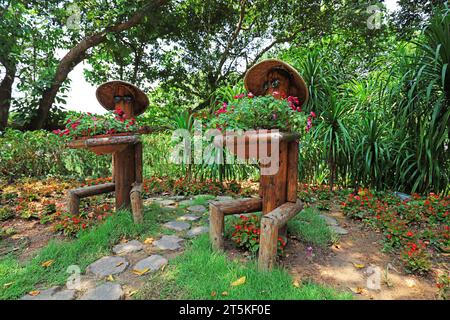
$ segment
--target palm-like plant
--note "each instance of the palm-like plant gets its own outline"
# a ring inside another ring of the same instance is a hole
[[[449,148],[450,136],[450,10],[447,5],[442,12],[438,12],[424,31],[422,39],[416,43],[417,47],[417,52],[403,78],[406,83],[406,98],[400,102],[397,126],[405,128],[407,141],[402,146],[402,151],[397,160],[397,169],[401,174],[400,184],[405,188],[415,191],[441,191],[448,187],[450,170],[449,168],[450,156]]]

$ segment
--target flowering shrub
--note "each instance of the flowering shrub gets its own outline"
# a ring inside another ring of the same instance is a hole
[[[149,179],[145,179],[144,184],[144,192],[148,194],[155,194],[168,193],[176,195],[212,194],[235,193],[240,190],[239,184],[233,181],[227,184],[212,180],[207,179],[202,181],[195,181],[184,178],[175,179],[168,177],[159,178],[153,177]]]
[[[341,204],[345,214],[353,218],[361,220],[383,232],[385,249],[390,250],[399,250],[407,271],[421,273],[428,271],[431,267],[431,260],[434,252],[443,251],[448,251],[450,246],[450,197],[441,197],[433,193],[424,198],[414,193],[411,199],[403,201],[393,195],[382,193],[375,194],[368,190],[359,190],[357,195],[351,194]]]
[[[440,299],[446,300],[450,300],[450,273],[443,273],[443,274],[439,276],[436,285],[438,289],[438,295]]]
[[[235,96],[233,101],[223,103],[220,109],[215,112],[217,117],[212,119],[210,125],[213,128],[217,128],[220,130],[233,130],[240,129],[245,130],[268,129],[278,129],[282,131],[290,131],[297,130],[306,124],[305,130],[308,131],[312,128],[312,119],[316,117],[313,111],[308,117],[301,109],[298,98],[290,96],[282,99],[276,99],[280,93],[274,92],[273,96],[265,96],[255,97],[250,93]]]
[[[260,227],[260,217],[254,214],[249,216],[241,215],[236,221],[232,223],[231,229],[228,236],[237,246],[250,251],[251,253],[255,254],[259,251]],[[286,239],[283,239],[283,237],[278,237],[277,247],[277,251],[279,255],[283,254],[286,243]]]
[[[113,117],[109,114],[104,116],[92,115],[91,113],[83,114],[79,117],[75,119],[70,118],[66,119],[66,128],[63,130],[54,130],[53,132],[61,137],[72,139],[77,137],[90,136],[105,134],[109,134],[138,131],[140,127],[137,123],[135,118],[127,118],[127,115],[120,109],[114,110]]]

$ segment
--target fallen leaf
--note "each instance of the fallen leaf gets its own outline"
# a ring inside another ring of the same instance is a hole
[[[6,283],[2,286],[4,286],[4,288],[8,288],[9,287],[13,284],[15,283],[13,282],[8,282],[10,283]]]
[[[114,279],[113,275],[109,275],[106,279],[107,281],[111,281],[111,282],[116,280]]]
[[[228,296],[228,292],[226,291],[225,291],[220,294],[223,296]]]
[[[292,284],[293,284],[294,287],[299,288],[300,288],[300,284],[298,280],[294,280]]]
[[[356,287],[358,288],[350,288],[354,293],[362,295],[366,294],[366,290],[365,289],[361,287]]]
[[[129,298],[130,297],[134,295],[139,291],[136,290],[134,291],[130,291],[128,294]]]
[[[364,264],[360,264],[354,263],[352,264],[356,267],[354,268],[361,269],[365,267],[365,265]]]
[[[124,238],[122,238],[120,242],[123,243],[127,243],[128,241],[128,239]]]
[[[144,244],[152,244],[154,242],[154,238],[148,237],[150,238],[146,238],[144,241]]]
[[[337,249],[341,249],[341,246],[337,244],[336,244],[333,246]]]
[[[124,264],[124,262],[118,262],[120,263],[116,264],[116,267],[118,267]]]
[[[53,260],[49,260],[42,263],[41,266],[44,267],[48,268],[49,267],[53,264],[55,260],[51,259]]]
[[[163,265],[161,268],[161,271],[165,271],[164,270],[166,266],[167,265]]]
[[[211,293],[211,297],[215,297],[217,294],[217,292],[216,291],[212,291]]]
[[[132,272],[137,275],[140,276],[141,276],[150,271],[150,268],[145,268],[147,269],[140,270],[134,269]]]
[[[38,290],[33,290],[35,291],[31,291],[30,290],[29,295],[34,296],[36,296],[40,294],[40,291]]]
[[[246,280],[246,277],[244,276],[235,281],[231,283],[231,286],[239,286],[245,284]]]

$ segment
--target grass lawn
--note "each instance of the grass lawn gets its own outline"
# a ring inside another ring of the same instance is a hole
[[[198,299],[202,300],[209,299],[247,299],[251,300],[262,299],[276,300],[281,299],[315,300],[324,299],[351,299],[351,294],[340,292],[330,288],[310,283],[300,283],[300,287],[294,286],[292,277],[285,271],[280,269],[262,273],[256,270],[256,262],[252,261],[244,264],[236,261],[230,261],[225,254],[213,252],[210,247],[208,236],[204,235],[191,242],[185,253],[172,260],[169,266],[162,271],[151,276],[138,295],[138,299]],[[247,278],[245,284],[233,287],[230,283],[244,276]]]
[[[143,239],[147,236],[155,236],[161,232],[161,224],[177,214],[173,211],[164,210],[152,205],[146,208],[144,223],[140,225],[135,225],[129,212],[121,211],[93,229],[81,232],[78,238],[71,241],[52,241],[45,247],[39,251],[35,257],[23,265],[19,263],[16,257],[12,254],[0,259],[0,299],[12,299],[19,298],[28,292],[38,288],[64,284],[70,274],[65,271],[71,265],[78,265],[83,273],[88,265],[103,256],[110,254],[111,246],[119,242],[122,237]],[[49,268],[42,267],[42,263],[50,260],[55,260]]]
[[[283,270],[278,269],[265,273],[258,272],[254,261],[246,263],[231,261],[224,255],[213,252],[210,248],[208,236],[205,235],[193,241],[187,240],[187,248],[185,252],[173,260],[163,271],[149,276],[146,285],[139,291],[138,298],[143,299],[350,299],[350,294],[337,292],[333,289],[309,283],[300,284],[299,288],[293,286],[291,277]],[[70,241],[52,241],[37,253],[34,258],[23,264],[20,263],[15,255],[11,254],[0,259],[0,299],[17,299],[30,291],[57,285],[64,285],[69,275],[67,268],[72,265],[78,265],[83,273],[88,265],[99,258],[110,254],[112,245],[116,244],[122,237],[142,239],[149,236],[158,237],[158,234],[169,233],[160,225],[178,215],[175,210],[160,209],[156,204],[146,208],[144,224],[135,226],[129,212],[121,211],[93,229],[82,231],[77,238]],[[246,284],[234,288],[229,284],[242,276],[246,276]],[[42,267],[43,262],[54,260],[50,267]],[[198,205],[207,199],[200,199]]]

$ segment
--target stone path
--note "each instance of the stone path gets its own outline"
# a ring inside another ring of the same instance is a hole
[[[208,232],[209,228],[203,224],[208,222],[207,216],[208,210],[204,205],[194,204],[199,199],[209,195],[200,195],[188,199],[182,196],[148,198],[144,201],[144,205],[155,204],[168,209],[183,208],[184,213],[174,220],[165,222],[163,226],[169,231],[174,231],[176,235],[163,235],[151,243],[146,244],[135,239],[122,242],[113,246],[110,255],[102,257],[89,265],[77,281],[68,282],[66,286],[56,287],[34,291],[20,298],[24,300],[108,300],[133,299],[132,297],[146,281],[145,276],[162,269],[174,257],[174,253],[181,253],[186,238],[191,239]],[[231,197],[215,197],[215,201],[229,200]]]

